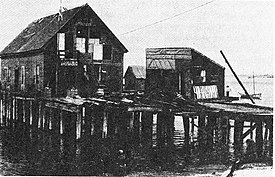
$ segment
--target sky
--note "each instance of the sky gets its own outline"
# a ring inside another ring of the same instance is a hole
[[[61,1],[62,6],[70,9],[88,3],[91,7],[124,45],[130,51],[124,55],[125,69],[130,65],[145,65],[145,49],[155,47],[192,47],[218,63],[226,67],[226,74],[232,74],[220,53],[221,49],[237,74],[272,74],[274,69],[274,1],[239,1],[235,0],[227,1],[214,0],[204,1],[199,0],[193,1],[189,0],[7,0],[0,3],[0,31],[2,35],[0,37],[0,50],[2,51],[28,24],[37,19],[58,12]]]

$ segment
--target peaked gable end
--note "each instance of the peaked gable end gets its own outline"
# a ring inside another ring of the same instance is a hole
[[[59,30],[63,27],[74,17],[80,12],[85,10],[90,11],[93,15],[101,24],[106,30],[108,34],[123,51],[124,52],[128,52],[127,50],[111,31],[96,14],[88,4],[78,7],[62,12],[62,20],[60,20],[58,13],[45,17],[36,20],[30,24],[6,47],[3,50],[0,55],[6,55],[32,51],[38,50],[43,48],[47,44],[50,39],[54,37]]]

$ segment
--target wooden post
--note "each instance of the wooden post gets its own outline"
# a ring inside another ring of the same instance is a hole
[[[140,123],[140,113],[142,112],[133,112],[134,116],[133,114],[134,118],[133,127],[133,141],[135,144],[135,145],[139,146],[140,144],[140,127],[141,129],[140,125],[141,121]]]
[[[2,107],[3,111],[3,116],[2,114],[3,118],[3,126],[6,127],[6,118],[7,120],[6,113],[6,105],[7,107],[6,102],[6,94],[4,94],[3,99],[3,103]]]
[[[267,143],[268,139],[267,141],[268,135],[268,130],[267,125],[268,124],[264,123],[264,135],[263,148],[264,150],[263,155],[265,158],[267,151]]]
[[[25,110],[24,113],[25,111],[24,117],[25,115],[25,120],[26,126],[29,126],[30,124],[30,101],[25,100],[25,108],[24,106]]]
[[[175,117],[173,113],[168,113],[168,116],[166,120],[166,124],[167,128],[166,137],[167,144],[170,148],[174,148],[174,144],[173,137],[174,127]],[[151,119],[153,119],[152,117]],[[152,127],[151,128],[152,130]]]
[[[165,145],[165,137],[164,130],[165,132],[164,126],[165,114],[163,112],[159,112],[157,116],[157,146],[162,147]]]
[[[91,130],[92,126],[91,128],[92,118],[92,108],[88,105],[90,104],[85,104],[84,107],[85,111],[84,130],[84,135],[86,136],[90,136],[91,134]]]
[[[0,106],[0,126],[3,126],[3,96],[1,91],[1,95]]]
[[[273,157],[273,119],[271,119],[269,124],[269,156],[272,157]]]
[[[11,95],[7,94],[6,103],[6,126],[9,127],[10,123],[10,118],[9,120],[10,116],[10,111],[9,113],[10,107],[9,109],[10,105],[9,103],[10,97],[9,96]]]
[[[109,139],[113,139],[115,135],[115,118],[114,114],[115,110],[109,110],[107,113],[107,119],[108,117],[107,124],[107,130],[108,132],[107,136]]]
[[[43,101],[39,102],[39,106],[38,113],[39,111],[38,116],[38,128],[42,128],[43,126],[43,120],[42,107],[42,102]]]
[[[64,131],[64,123],[63,118],[64,120],[64,116],[66,116],[66,112],[61,110],[60,113],[60,134],[63,135]]]
[[[243,146],[243,142],[241,138],[243,131],[243,129],[244,121],[243,121],[239,119],[237,119],[236,121],[235,119],[234,126],[234,153],[236,157],[238,157],[242,154]]]
[[[216,119],[215,115],[211,114],[209,114],[207,118],[207,122],[206,127],[207,137],[206,148],[207,148],[209,152],[212,152],[213,151],[214,139],[214,128],[216,125]]]
[[[184,142],[185,146],[184,151],[185,154],[189,155],[191,154],[190,141],[190,136],[189,134],[190,130],[190,126],[189,115],[184,114],[182,115],[184,130]],[[193,119],[192,117],[192,121],[194,121]]]
[[[94,136],[96,141],[101,140],[102,135],[103,123],[103,108],[101,108],[97,107],[93,109],[92,116],[94,119]]]
[[[60,110],[58,109],[52,109],[52,118],[53,116],[52,121],[52,130],[53,130],[55,134],[59,134],[60,130]]]
[[[39,111],[39,102],[37,99],[33,101],[32,108],[32,125],[34,129],[37,129],[38,127]]]
[[[10,102],[10,128],[14,127],[13,126],[13,125],[14,119],[13,121],[14,117],[14,110],[13,112],[14,109],[13,98],[11,95]]]
[[[75,139],[76,141],[76,126],[77,114],[74,112],[70,112],[64,111],[63,114],[67,115],[63,117],[66,119],[63,119],[64,123],[64,135],[67,141],[68,140],[73,142]]]
[[[206,142],[205,144],[205,133],[203,131],[205,128],[205,114],[203,113],[201,113],[198,118],[199,118],[198,123],[198,146],[199,154],[204,155],[205,150],[206,152],[205,146]]]
[[[45,106],[44,109],[43,114],[44,112],[43,121],[44,119],[43,123],[44,121],[44,127],[43,125],[44,129],[45,130],[49,130],[49,126],[50,114],[50,110],[51,108]]]
[[[76,139],[80,139],[81,138],[81,134],[82,130],[81,131],[82,127],[82,107],[80,107],[77,113],[75,114],[77,114],[76,123]]]
[[[256,130],[256,151],[259,158],[263,157],[262,156],[263,150],[263,126],[261,121],[256,122],[257,125]]]
[[[106,110],[104,110],[103,114],[103,118],[102,133],[102,138],[107,138],[108,132],[108,121],[107,123],[108,118],[108,114]]]
[[[253,139],[253,130],[250,134],[250,139]],[[253,122],[250,122],[250,128],[252,128],[253,124]]]
[[[142,112],[142,119],[141,123],[142,127],[141,126],[142,134],[142,144],[147,146],[145,147],[149,149],[152,147],[152,129],[153,117],[153,113],[151,112]]]
[[[17,99],[17,108],[18,112],[17,117],[18,115],[18,121],[19,125],[22,125],[23,121],[23,100],[19,99]]]

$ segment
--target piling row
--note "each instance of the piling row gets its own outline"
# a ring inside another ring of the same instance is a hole
[[[1,127],[7,127],[13,130],[21,128],[30,129],[34,131],[42,131],[56,134],[69,139],[77,141],[89,138],[96,142],[104,140],[115,140],[123,146],[140,147],[150,150],[156,147],[160,148],[165,147],[174,148],[174,128],[175,112],[137,109],[130,111],[122,107],[116,107],[99,105],[92,103],[84,103],[76,106],[72,109],[58,104],[52,104],[50,100],[36,99],[9,95],[9,93],[1,94],[1,98],[0,102],[1,106]],[[182,117],[183,127],[183,135],[184,143],[182,147],[182,151],[184,155],[189,156],[196,153],[203,160],[207,153],[217,152],[219,160],[222,161],[225,156],[225,151],[228,155],[232,147],[235,157],[241,157],[245,152],[245,140],[249,137],[254,140],[255,144],[256,152],[258,158],[267,157],[272,157],[273,153],[272,147],[273,145],[273,133],[272,120],[266,121],[248,119],[244,116],[229,115],[223,112],[205,112],[204,110],[194,113],[185,113],[177,114]],[[156,135],[153,131],[154,129],[153,120],[156,114]],[[249,122],[248,130],[244,130],[244,122]],[[153,141],[156,141],[155,146]]]

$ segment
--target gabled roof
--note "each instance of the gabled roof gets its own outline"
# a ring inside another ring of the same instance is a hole
[[[146,70],[145,66],[128,66],[128,68],[125,74],[125,76],[128,72],[132,72],[134,76],[138,79],[146,79]]]
[[[28,27],[23,30],[9,45],[4,48],[0,55],[5,55],[31,51],[38,50],[44,47],[51,38],[67,23],[80,11],[86,8],[91,11],[93,15],[97,18],[108,34],[122,49],[124,52],[128,52],[124,45],[120,42],[112,32],[96,14],[87,3],[85,5],[78,7],[62,12],[63,19],[59,21],[59,13],[44,17],[37,20],[28,25]]]

